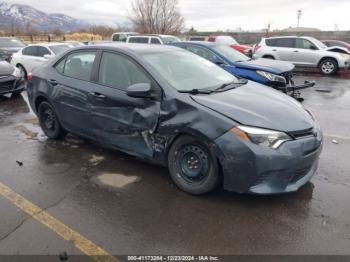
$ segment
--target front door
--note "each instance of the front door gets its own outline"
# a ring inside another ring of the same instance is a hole
[[[102,142],[111,145],[129,153],[149,157],[153,157],[152,135],[156,128],[160,112],[160,89],[146,72],[135,62],[130,58],[122,54],[111,52],[102,52],[97,82],[89,96],[93,125],[93,131],[96,138]],[[155,94],[155,98],[133,98],[128,96],[126,92],[127,88],[132,85],[139,83],[150,83]]]
[[[317,66],[320,57],[318,48],[311,42],[307,39],[297,38],[295,44],[295,49],[293,50],[294,54],[292,62],[295,64],[303,66]]]

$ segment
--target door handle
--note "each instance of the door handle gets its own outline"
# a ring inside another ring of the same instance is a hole
[[[275,52],[278,50],[276,49],[271,50]]]
[[[108,98],[104,95],[96,92],[92,92],[89,94],[96,98],[100,99],[104,99]]]
[[[49,82],[51,85],[55,86],[59,83],[54,79],[50,79]]]
[[[294,50],[293,52],[298,53],[299,51],[298,50]]]

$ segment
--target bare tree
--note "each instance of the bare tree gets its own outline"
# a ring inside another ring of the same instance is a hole
[[[178,8],[178,0],[133,0],[130,18],[134,26],[135,30],[141,33],[168,34],[175,34],[180,32],[184,25],[184,19],[181,15]]]

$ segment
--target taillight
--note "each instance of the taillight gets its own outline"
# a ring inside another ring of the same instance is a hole
[[[32,73],[28,73],[27,75],[27,79],[28,81],[32,81],[33,77]]]
[[[209,42],[215,42],[216,38],[215,36],[210,36],[208,39]]]
[[[257,51],[259,51],[257,50],[261,48],[261,46],[262,45],[256,44],[254,48],[254,53]]]

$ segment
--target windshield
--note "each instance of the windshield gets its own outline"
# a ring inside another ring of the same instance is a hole
[[[0,38],[0,47],[3,48],[10,48],[12,47],[17,48],[15,47],[21,48],[25,46],[20,40],[13,38]]]
[[[176,42],[180,42],[180,39],[176,37],[162,37],[163,42],[164,44],[168,44]]]
[[[313,38],[309,38],[315,45],[322,49],[324,49],[328,47],[323,43],[317,39]]]
[[[226,45],[218,45],[213,47],[214,50],[223,56],[234,62],[242,61],[246,61],[250,60],[250,58],[239,52]]]
[[[239,83],[238,79],[223,69],[207,60],[189,52],[178,50],[173,50],[165,52],[148,53],[141,56],[172,86],[179,91],[189,91],[195,89],[202,90],[206,89],[213,90],[227,83],[234,82]]]
[[[68,45],[54,45],[56,46],[52,46],[48,47],[52,50],[53,53],[57,55],[58,54],[67,50],[70,48]]]
[[[238,44],[238,43],[233,37],[229,36],[222,36],[220,37],[221,36],[217,37],[217,38],[216,42],[221,44],[230,45]]]

